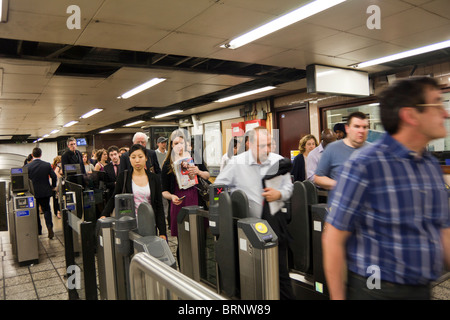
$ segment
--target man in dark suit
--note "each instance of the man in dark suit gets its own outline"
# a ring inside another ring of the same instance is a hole
[[[161,173],[161,169],[157,158],[156,151],[152,150],[146,148],[146,155],[147,157],[146,168],[152,172],[159,174]],[[133,137],[132,144],[140,144],[145,147],[147,147],[148,137],[145,133],[141,132],[137,132]],[[119,172],[131,169],[131,164],[129,158],[129,153],[127,152],[122,154],[120,162]]]
[[[106,201],[107,202],[112,195],[114,191],[115,186],[118,174],[119,174],[120,159],[121,159],[119,152],[119,148],[116,146],[110,146],[107,151],[109,159],[112,160],[103,168],[106,174],[105,179],[105,184],[108,191]]]
[[[81,172],[82,174],[86,174],[86,173],[81,152],[76,149],[77,148],[76,139],[72,137],[70,137],[67,141],[68,150],[61,156],[61,162],[63,173],[64,173],[65,168],[63,167],[67,164],[79,164],[80,166]]]
[[[50,163],[41,160],[42,152],[41,148],[34,148],[32,152],[33,160],[24,167],[28,167],[28,175],[33,184],[35,198],[38,205],[42,208],[48,232],[48,238],[52,239],[54,235],[53,229],[52,216],[50,205],[50,198],[52,195],[52,189],[56,188],[57,180],[57,176],[51,167]],[[38,228],[39,234],[42,234],[42,228],[39,216],[38,217]],[[51,178],[52,183],[50,186],[49,177]]]

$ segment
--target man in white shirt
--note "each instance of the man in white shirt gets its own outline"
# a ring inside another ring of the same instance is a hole
[[[160,167],[162,171],[162,169],[167,153],[167,141],[168,139],[164,137],[160,137],[157,139],[157,143],[158,147],[155,151],[158,161]],[[168,218],[169,214],[168,211],[170,207],[169,204],[168,200],[163,197],[162,196],[165,217]],[[167,224],[170,226],[170,223]]]
[[[249,133],[249,150],[236,156],[231,159],[216,179],[214,184],[223,184],[228,186],[231,191],[239,189],[245,192],[249,201],[249,206],[250,216],[260,218],[267,220],[276,233],[279,239],[278,247],[279,251],[280,291],[280,299],[294,299],[287,263],[287,246],[288,236],[286,214],[280,211],[269,213],[267,209],[263,211],[265,201],[279,205],[273,207],[282,207],[283,202],[289,199],[292,194],[293,186],[289,172],[276,178],[277,183],[271,187],[263,187],[262,179],[269,174],[275,174],[277,170],[268,170],[274,167],[283,157],[277,154],[271,152],[271,137],[265,127],[259,127],[252,129]]]

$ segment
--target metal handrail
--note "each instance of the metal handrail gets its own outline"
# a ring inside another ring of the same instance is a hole
[[[169,300],[173,299],[194,300],[227,300],[213,291],[198,283],[146,253],[142,252],[135,255],[131,260],[129,273],[130,277],[130,291],[132,300]]]

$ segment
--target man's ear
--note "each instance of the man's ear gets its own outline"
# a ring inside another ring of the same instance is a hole
[[[419,122],[418,121],[419,115],[416,109],[414,108],[406,107],[404,108],[400,108],[399,113],[399,117],[401,121],[407,125],[413,126],[417,126]]]

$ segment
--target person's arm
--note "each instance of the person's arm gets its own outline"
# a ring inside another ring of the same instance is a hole
[[[336,180],[334,180],[326,176],[320,176],[316,174],[314,177],[314,183],[318,186],[324,189],[328,190],[332,190],[336,185]]]
[[[347,270],[345,245],[347,240],[350,235],[350,232],[339,230],[330,224],[326,223],[324,227],[324,231],[322,237],[323,265],[328,288],[330,295],[330,299],[335,300],[342,300],[346,298],[346,285],[345,287]]]
[[[447,270],[450,270],[450,228],[443,228],[445,229],[441,229],[441,240],[443,249],[444,257],[444,262],[446,266]]]

